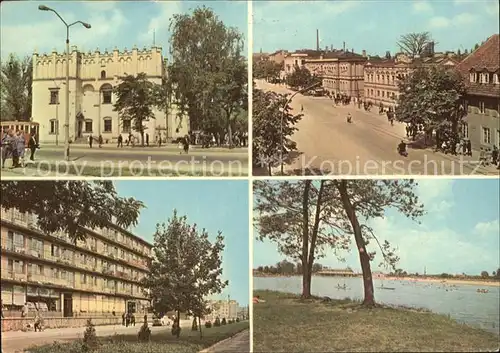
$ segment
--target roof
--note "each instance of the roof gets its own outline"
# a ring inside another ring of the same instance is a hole
[[[279,50],[278,50],[268,55],[271,56],[283,53],[284,54],[288,54],[288,51],[286,50],[281,49]]]
[[[500,65],[500,59],[499,55],[500,51],[500,38],[499,34],[494,34],[487,39],[481,46],[470,54],[456,66],[458,70],[464,79],[468,94],[491,96],[500,97],[500,87],[491,83],[487,84],[471,83],[469,79],[469,73],[472,69],[477,72],[486,71],[492,73],[498,73]]]

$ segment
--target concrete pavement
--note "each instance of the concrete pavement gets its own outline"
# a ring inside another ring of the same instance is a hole
[[[249,330],[245,330],[228,339],[222,341],[217,343],[211,347],[201,351],[200,353],[241,353],[250,352],[250,335]]]
[[[285,166],[285,173],[297,175],[309,174],[358,175],[470,175],[474,174],[485,175],[498,175],[498,171],[493,167],[480,167],[474,158],[466,157],[459,158],[434,152],[427,149],[409,149],[409,157],[401,157],[397,152],[397,146],[401,140],[406,140],[405,124],[396,123],[392,127],[385,116],[363,111],[353,105],[345,106],[335,106],[331,100],[325,97],[312,97],[299,94],[293,98],[291,105],[295,113],[300,113],[303,105],[303,117],[297,126],[298,130],[292,138],[297,144],[299,153]],[[283,93],[293,93],[285,87],[257,81],[257,88]],[[349,112],[352,116],[353,124],[346,123],[346,117]],[[274,170],[274,174],[279,174],[279,167]]]
[[[38,346],[53,343],[54,341],[61,342],[66,342],[83,338],[85,327],[79,327],[77,328],[71,328],[49,329],[39,332],[25,332],[13,331],[2,332],[2,353],[17,353],[34,346]],[[139,323],[135,326],[126,327],[119,325],[95,326],[97,336],[101,337],[106,336],[111,336],[117,334],[137,334],[142,324]],[[171,328],[167,326],[163,327],[153,327],[149,324],[152,334],[163,332],[169,332]],[[181,320],[181,327],[191,327],[192,320]]]

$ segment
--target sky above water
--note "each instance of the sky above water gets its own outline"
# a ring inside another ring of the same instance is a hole
[[[417,193],[427,212],[421,219],[421,225],[406,218],[394,210],[389,210],[384,219],[377,219],[371,223],[380,241],[387,240],[398,249],[397,254],[401,258],[398,267],[410,273],[423,273],[425,268],[428,274],[452,273],[478,275],[484,270],[490,273],[500,268],[499,189],[499,181],[494,179],[427,179],[418,181]],[[254,240],[254,267],[261,265],[273,265],[285,258],[277,252],[275,243],[261,242]],[[360,273],[359,256],[355,250],[350,253],[342,253],[346,261],[341,263],[331,252],[325,259],[318,260],[319,263],[335,268],[344,268],[348,266]],[[380,257],[372,262],[372,269],[386,271],[384,268],[378,268]],[[368,251],[378,250],[373,240],[369,246]]]
[[[393,54],[398,50],[396,43],[400,35],[413,32],[430,32],[437,43],[436,51],[471,49],[476,43],[481,42],[499,30],[499,9],[497,0],[388,0],[384,1],[370,0],[361,1],[353,0],[332,0],[328,1],[253,1],[253,51],[258,52],[261,48],[265,52],[273,52],[279,49],[293,50],[307,48],[316,50],[316,28],[320,33],[320,48],[332,45],[336,48],[342,48],[344,41],[349,50],[353,49],[360,54],[363,49],[372,55],[383,55],[389,50]]]
[[[31,55],[36,48],[39,53],[51,52],[54,48],[61,53],[64,49],[66,36],[65,27],[53,12],[38,10],[38,6],[43,4],[54,9],[69,23],[79,20],[91,24],[92,29],[86,29],[82,26],[71,26],[70,43],[85,51],[94,51],[97,47],[102,51],[107,48],[110,52],[116,47],[121,50],[125,48],[130,50],[135,44],[140,48],[152,46],[154,36],[156,45],[162,46],[165,56],[168,52],[170,33],[169,28],[170,18],[175,14],[192,12],[191,10],[199,6],[210,7],[227,26],[236,28],[247,37],[248,27],[248,9],[246,1],[103,1],[99,0],[80,2],[79,1],[2,1],[0,7],[1,57],[5,58],[9,53],[16,53],[20,56]],[[245,48],[244,55],[248,52]]]
[[[248,200],[249,190],[248,182],[244,180],[232,181],[197,181],[193,180],[185,181],[150,181],[116,181],[115,186],[120,196],[125,197],[131,197],[143,201],[147,207],[141,211],[138,226],[133,230],[134,234],[152,243],[157,223],[167,222],[173,214],[173,210],[177,209],[179,216],[186,215],[190,224],[196,223],[199,228],[205,228],[214,242],[219,229],[225,238],[225,249],[223,255],[223,279],[229,280],[229,285],[218,298],[226,299],[228,295],[243,305],[249,305],[249,206]]]

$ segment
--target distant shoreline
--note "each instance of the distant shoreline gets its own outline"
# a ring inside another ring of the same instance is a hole
[[[486,279],[485,280],[473,279],[470,280],[466,279],[449,278],[445,279],[437,278],[409,277],[403,278],[397,277],[393,277],[387,276],[385,277],[376,277],[373,279],[380,280],[392,280],[397,281],[420,282],[442,283],[445,284],[459,284],[481,286],[493,286],[500,287],[500,281],[496,280]],[[261,277],[266,278],[273,277],[277,278],[286,277],[302,277],[302,275],[296,274],[290,275],[257,273],[253,273],[253,277]],[[314,277],[323,277],[346,278],[341,276],[328,276],[313,274]],[[360,277],[360,275],[356,275],[358,276],[353,277]]]

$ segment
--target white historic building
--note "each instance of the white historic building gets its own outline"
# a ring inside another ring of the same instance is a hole
[[[165,72],[166,62],[162,56],[161,47],[154,46],[149,49],[139,49],[135,47],[131,50],[125,49],[122,53],[118,50],[100,52],[99,49],[87,53],[79,52],[74,45],[70,52],[69,71],[70,141],[85,142],[90,134],[96,138],[102,134],[104,141],[113,142],[122,134],[125,142],[130,132],[139,139],[139,134],[131,129],[131,121],[121,121],[117,112],[113,111],[113,104],[116,98],[112,91],[113,87],[120,83],[120,77],[145,72],[150,81],[159,84]],[[63,143],[65,138],[64,130],[66,106],[65,92],[66,68],[66,55],[55,51],[50,54],[33,53],[32,116],[33,121],[40,124],[39,139],[41,143]],[[155,118],[146,123],[150,143],[155,143],[157,136],[167,141],[186,135],[189,130],[188,118],[178,119],[176,108],[172,108],[166,113],[155,109]]]

